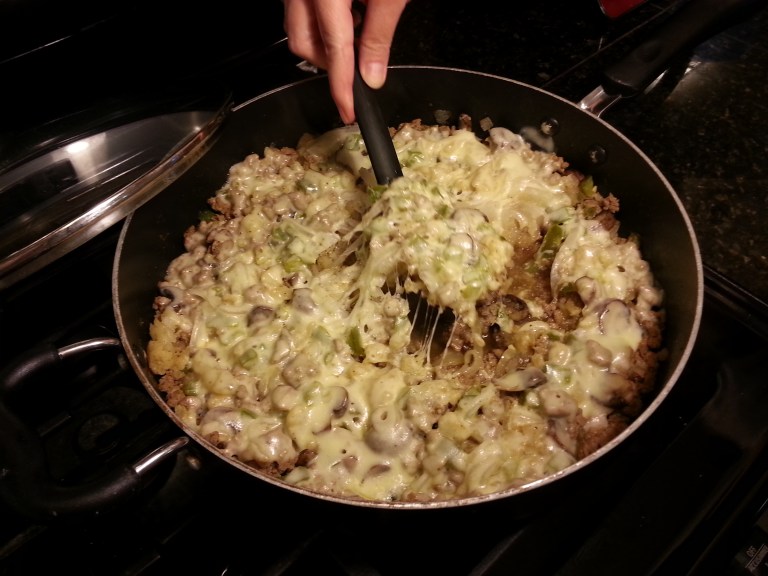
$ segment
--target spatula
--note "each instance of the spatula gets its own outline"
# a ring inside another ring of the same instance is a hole
[[[384,119],[375,90],[366,84],[356,67],[353,88],[355,113],[377,182],[382,185],[388,185],[395,179],[402,176],[402,170],[390,135],[388,126]]]

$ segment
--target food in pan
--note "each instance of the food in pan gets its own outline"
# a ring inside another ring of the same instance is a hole
[[[570,169],[564,158],[533,148],[509,129],[489,126],[482,139],[469,129],[469,118],[452,127],[409,122],[391,130],[404,175],[387,187],[376,186],[359,131],[354,125],[303,138],[294,149],[270,147],[235,164],[198,223],[184,234],[185,250],[170,265],[159,287],[148,352],[150,367],[159,377],[159,387],[181,422],[226,455],[302,489],[346,498],[385,501],[434,501],[482,495],[524,485],[568,467],[616,437],[641,412],[655,386],[655,376],[662,351],[663,295],[635,237],[619,235],[618,200],[600,193],[590,179]]]

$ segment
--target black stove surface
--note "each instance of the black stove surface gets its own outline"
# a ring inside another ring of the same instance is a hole
[[[556,482],[535,499],[514,497],[473,507],[432,511],[379,511],[318,501],[272,486],[232,467],[191,443],[149,477],[143,492],[106,513],[41,522],[22,516],[6,503],[0,505],[0,573],[11,576],[44,572],[54,556],[58,570],[97,575],[148,575],[187,572],[195,574],[483,574],[761,574],[745,569],[750,560],[764,564],[765,531],[758,524],[768,498],[766,475],[768,427],[765,419],[768,390],[764,385],[763,360],[768,349],[768,306],[708,269],[703,321],[698,343],[682,377],[651,419],[615,451],[576,475]],[[155,447],[182,434],[151,400],[117,349],[95,353],[29,385],[33,394],[23,399],[18,389],[12,396],[15,411],[34,423],[48,457],[51,475],[60,482],[83,482],[100,474],[101,466],[134,461]],[[61,346],[88,337],[116,335],[111,308],[108,274],[119,230],[114,228],[45,271],[60,279],[59,291],[33,277],[2,309],[2,323],[20,327],[14,347],[24,351],[27,341],[47,340]],[[89,306],[71,306],[66,277],[89,289],[81,295]],[[28,318],[30,308],[56,319],[49,333]]]
[[[533,498],[510,498],[475,507],[433,511],[372,511],[309,499],[275,487],[234,469],[191,442],[145,477],[144,488],[131,499],[99,514],[41,521],[23,515],[7,502],[0,501],[0,575],[46,574],[52,562],[58,571],[90,575],[154,575],[186,572],[197,575],[397,574],[646,575],[767,574],[768,530],[768,403],[763,366],[768,348],[768,305],[708,266],[703,319],[698,341],[683,375],[656,412],[619,449]],[[89,22],[61,20],[60,30],[39,29],[19,53],[0,53],[3,78],[23,80],[25,67],[47,69],[48,77],[32,76],[31,92],[62,94],[49,107],[36,105],[27,90],[4,91],[5,109],[21,110],[0,127],[0,157],[4,160],[59,133],[60,125],[80,126],[104,105],[119,107],[153,91],[229,82],[238,71],[234,97],[239,101],[302,76],[280,45],[279,0],[264,10],[248,8],[236,22],[200,16],[209,26],[231,26],[226,41],[213,47],[202,24],[196,34],[164,34],[180,6],[172,1],[155,15],[143,38],[132,32],[152,11],[143,1],[111,11],[102,4]],[[595,63],[620,51],[633,32],[674,2],[650,1],[616,22],[606,24],[593,2],[544,2],[511,11],[490,3],[477,15],[471,3],[415,0],[405,16],[393,54],[395,63],[458,66],[506,75],[574,99],[592,86]],[[118,349],[104,349],[39,376],[29,386],[5,395],[13,410],[39,434],[52,476],[65,485],[100,477],[103,467],[135,463],[151,449],[182,437],[179,430],[151,400]],[[639,125],[632,134],[666,170],[689,208],[702,241],[704,259],[749,280],[768,277],[761,250],[765,235],[751,234],[742,254],[719,253],[721,243],[730,245],[731,216],[744,228],[760,223],[758,194],[765,163],[752,166],[754,177],[729,175],[751,161],[740,145],[759,154],[761,140],[743,140],[740,130],[717,145],[731,147],[731,157],[701,146],[698,164],[677,161],[689,142],[645,137],[659,115],[666,129],[699,113],[695,103],[718,97],[689,90],[676,98],[689,98],[683,113],[677,107],[663,108],[653,96],[611,116],[622,129]],[[56,262],[0,293],[0,327],[4,331],[0,367],[43,342],[61,347],[88,337],[117,337],[111,302],[112,261],[120,225],[116,225]],[[742,64],[741,54],[766,55],[743,40],[765,37],[748,28],[743,36],[723,37],[698,59],[699,70],[730,79],[764,77],[764,68]],[[744,201],[738,206],[702,194],[721,179],[736,187]],[[110,47],[112,70],[95,66],[93,39]],[[754,84],[742,106],[760,119],[762,85]],[[742,107],[731,106],[722,116],[743,129]],[[89,90],[60,90],[87,77]],[[24,18],[33,20],[41,0],[29,3]],[[50,58],[53,44],[64,47],[65,59]],[[0,24],[10,26],[11,13],[0,12]]]

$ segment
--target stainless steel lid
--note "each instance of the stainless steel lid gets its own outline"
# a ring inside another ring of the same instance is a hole
[[[110,119],[109,127],[84,134],[59,138],[58,142],[0,172],[0,289],[4,289],[79,246],[114,224],[169,185],[210,148],[221,125],[231,109],[231,101],[228,95],[195,103],[180,110],[166,105],[163,111],[136,118],[135,111],[129,120]]]

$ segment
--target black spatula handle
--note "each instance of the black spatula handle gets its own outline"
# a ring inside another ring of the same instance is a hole
[[[367,85],[356,68],[353,88],[355,111],[357,119],[371,162],[378,184],[387,185],[402,175],[401,167],[390,135],[388,126],[383,117],[382,112],[377,100],[375,91]]]

